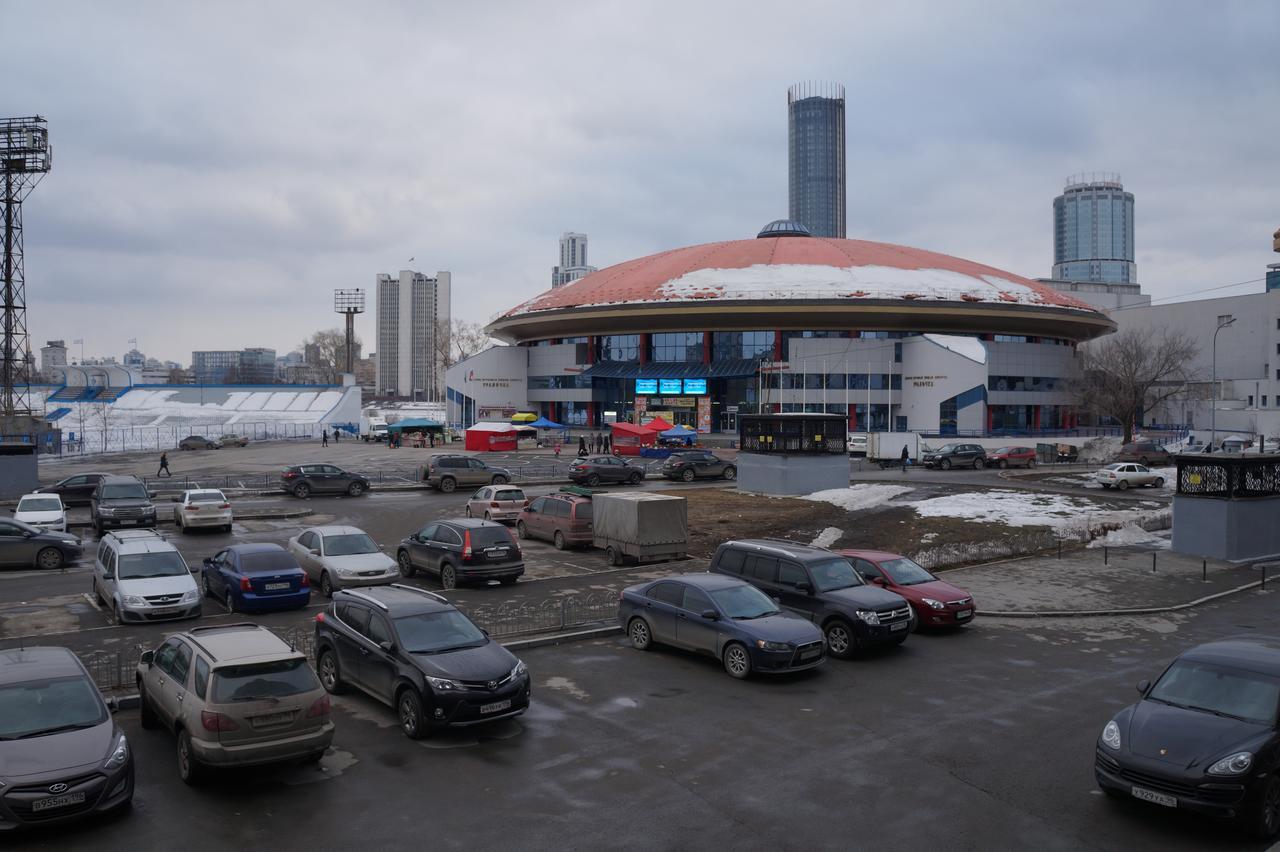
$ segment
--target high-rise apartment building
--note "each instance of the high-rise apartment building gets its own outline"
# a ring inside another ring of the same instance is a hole
[[[788,89],[789,218],[801,222],[815,237],[846,238],[845,105],[845,89],[836,83],[800,83]]]
[[[1134,194],[1125,191],[1119,174],[1091,173],[1069,177],[1063,194],[1055,198],[1053,204],[1054,228],[1054,263],[1051,274],[1054,279],[1122,284],[1137,283],[1134,243]]]
[[[61,368],[67,367],[67,346],[64,340],[50,340],[40,349],[40,372],[46,380],[52,381],[54,376],[61,374]]]
[[[597,268],[588,264],[587,257],[588,238],[586,234],[565,231],[560,238],[560,247],[559,264],[553,268],[552,287],[556,288],[595,272]]]
[[[428,399],[444,399],[444,348],[451,319],[451,284],[449,271],[439,271],[434,278],[413,270],[399,270],[398,277],[382,274],[376,275],[376,387],[379,395]]]

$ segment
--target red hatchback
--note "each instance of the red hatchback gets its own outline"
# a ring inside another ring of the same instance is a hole
[[[973,620],[976,610],[972,596],[965,590],[939,579],[910,559],[900,555],[881,551],[839,550],[840,554],[848,559],[856,570],[869,582],[900,595],[911,604],[912,631],[923,627],[947,627],[963,625]]]
[[[987,454],[987,466],[996,466],[1000,468],[1019,467],[1035,468],[1036,462],[1036,452],[1035,448],[1016,446],[1007,446],[995,450]]]

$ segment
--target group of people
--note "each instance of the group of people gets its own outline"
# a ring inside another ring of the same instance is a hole
[[[322,446],[328,446],[329,442],[329,431],[327,428],[322,431]],[[333,431],[333,439],[336,444],[340,439],[341,430],[335,428]]]
[[[579,447],[577,455],[580,457],[584,457],[590,454],[611,453],[611,439],[608,434],[596,433],[592,436],[580,436],[579,441]]]

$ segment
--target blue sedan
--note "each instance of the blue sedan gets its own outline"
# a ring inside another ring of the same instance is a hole
[[[619,602],[619,619],[633,647],[646,651],[656,642],[714,656],[731,676],[744,679],[753,673],[789,673],[816,667],[824,661],[825,649],[822,631],[808,620],[782,611],[768,596],[741,580],[714,574],[692,574],[665,578],[626,588]]]
[[[203,561],[202,586],[205,595],[222,601],[230,612],[262,612],[302,608],[310,602],[311,589],[308,577],[290,553],[278,544],[234,544]]]

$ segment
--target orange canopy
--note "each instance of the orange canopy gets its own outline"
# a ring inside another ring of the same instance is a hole
[[[644,428],[656,432],[662,432],[673,428],[673,424],[666,421],[662,417],[658,417],[644,424]]]

